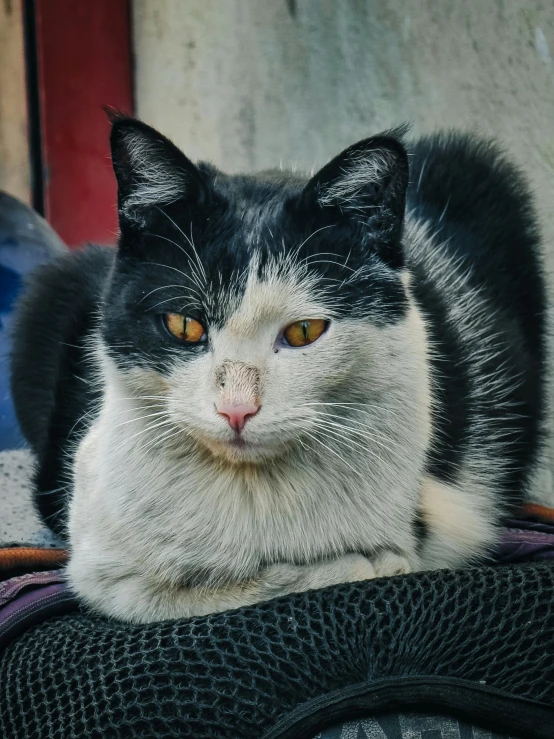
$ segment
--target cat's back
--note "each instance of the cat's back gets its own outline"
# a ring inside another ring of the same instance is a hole
[[[410,149],[410,183],[407,195],[407,208],[415,220],[425,225],[433,239],[433,246],[440,245],[440,252],[434,255],[437,262],[445,254],[470,288],[483,290],[494,308],[507,316],[516,316],[526,337],[529,348],[537,356],[542,353],[546,301],[539,233],[531,193],[523,175],[507,155],[493,142],[460,133],[444,133],[421,138]],[[408,261],[416,265],[421,258],[429,258],[429,246],[420,244],[411,249],[408,244]]]
[[[469,135],[449,133],[422,138],[411,147],[405,242],[407,265],[412,274],[413,291],[426,318],[436,411],[435,440],[430,466],[434,475],[447,479],[473,467],[466,475],[472,486],[482,482],[513,500],[520,500],[537,460],[541,443],[545,401],[547,299],[538,224],[530,191],[520,171],[495,144]]]
[[[13,331],[13,348],[11,360],[11,386],[20,425],[33,450],[39,454],[47,445],[56,403],[62,397],[75,396],[75,407],[82,407],[76,388],[85,388],[87,378],[77,373],[86,350],[83,342],[93,328],[103,289],[114,259],[115,249],[90,246],[80,251],[67,253],[33,272],[16,307]]]

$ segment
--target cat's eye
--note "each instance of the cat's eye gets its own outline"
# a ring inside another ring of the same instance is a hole
[[[321,319],[311,319],[307,320],[301,320],[289,325],[284,331],[283,336],[287,344],[293,347],[299,347],[308,345],[314,342],[324,333],[328,326],[328,321]]]
[[[164,323],[167,329],[174,337],[183,342],[192,343],[198,343],[202,341],[206,338],[206,333],[203,325],[198,321],[192,318],[176,313],[168,313],[163,316]]]

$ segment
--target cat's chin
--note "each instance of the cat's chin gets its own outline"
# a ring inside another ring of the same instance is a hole
[[[236,465],[247,464],[261,464],[278,455],[283,449],[282,445],[262,444],[247,441],[240,439],[236,439],[228,441],[203,438],[202,443],[214,457]]]

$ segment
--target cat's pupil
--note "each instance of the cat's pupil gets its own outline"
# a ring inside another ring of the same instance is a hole
[[[304,339],[307,339],[308,335],[309,322],[308,321],[304,321],[303,323],[302,321],[302,328]]]

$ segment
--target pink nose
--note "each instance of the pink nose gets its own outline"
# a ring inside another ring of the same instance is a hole
[[[244,403],[236,405],[226,404],[220,404],[216,405],[216,409],[219,414],[227,417],[228,423],[235,432],[242,432],[247,420],[258,412],[260,406],[253,403]]]

